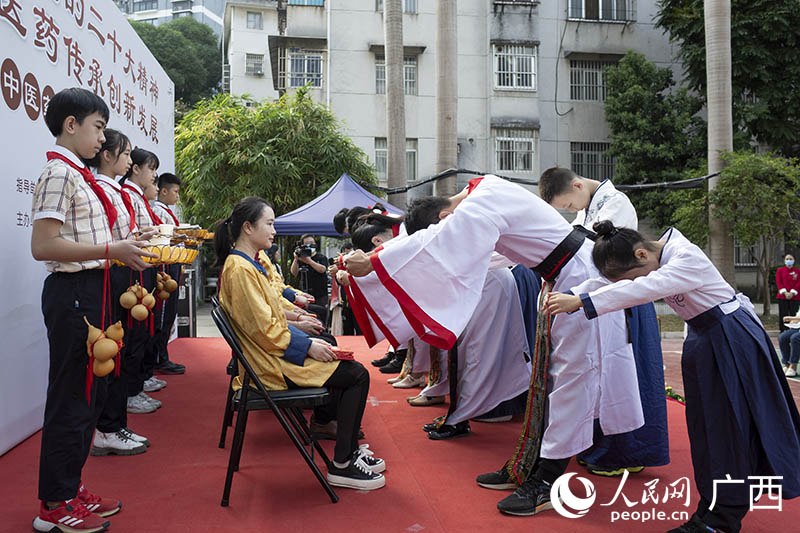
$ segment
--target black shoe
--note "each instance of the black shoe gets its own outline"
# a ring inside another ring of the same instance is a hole
[[[371,362],[372,366],[381,367],[391,362],[395,355],[396,352],[388,351],[385,356],[379,359],[373,360]]]
[[[497,471],[479,475],[476,479],[478,485],[484,488],[496,490],[504,490],[515,489],[517,486],[516,481],[508,474],[507,467],[508,463],[505,463],[502,468]]]
[[[530,516],[542,511],[553,508],[550,497],[551,485],[543,481],[530,477],[510,495],[496,504],[501,513],[517,516]]]
[[[331,485],[341,487],[351,488],[359,490],[373,490],[381,488],[385,485],[385,479],[383,475],[379,473],[374,473],[366,463],[361,458],[357,449],[352,456],[347,466],[343,468],[338,468],[332,461],[328,468],[327,480]]]
[[[394,357],[389,363],[385,365],[380,367],[379,370],[381,373],[394,374],[401,372],[405,361],[406,351],[402,350],[395,353]]]
[[[185,366],[171,362],[168,360],[164,362],[159,364],[155,368],[159,373],[164,374],[172,374],[170,375],[185,374]]]
[[[423,425],[423,431],[430,432],[439,429],[446,417],[446,415],[444,415],[436,418],[430,423]]]
[[[434,440],[442,440],[468,436],[471,432],[470,426],[468,420],[454,425],[444,424],[437,429],[428,432],[428,438]]]
[[[719,531],[707,525],[695,515],[693,515],[691,520],[674,529],[668,531],[668,533],[716,533]]]

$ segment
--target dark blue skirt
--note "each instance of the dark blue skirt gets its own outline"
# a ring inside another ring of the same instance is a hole
[[[668,429],[662,351],[657,319],[654,304],[648,303],[626,310],[636,368],[638,384],[645,423],[641,428],[627,433],[612,435],[604,435],[597,420],[595,421],[594,442],[592,447],[578,455],[578,458],[592,465],[611,468],[641,466],[661,466],[669,463]]]
[[[800,475],[797,470],[800,457],[800,417],[773,346],[765,330],[748,312],[740,308],[727,316],[717,306],[688,321],[688,336],[683,346],[682,367],[686,404],[686,414],[695,481],[701,496],[712,501],[715,480],[723,480],[727,474],[734,480],[744,480],[743,484],[717,483],[716,502],[727,505],[746,505],[751,501],[749,484],[760,480],[747,481],[748,476],[782,476],[782,497],[788,499],[800,495]]]

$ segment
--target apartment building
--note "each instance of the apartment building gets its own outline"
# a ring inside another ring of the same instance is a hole
[[[221,35],[222,25],[222,18],[225,7],[225,0],[113,0],[129,19],[158,25],[180,17],[190,16],[212,28],[217,36]]]

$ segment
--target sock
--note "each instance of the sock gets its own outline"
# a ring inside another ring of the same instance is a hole
[[[349,466],[350,462],[349,460],[345,462],[338,462],[334,460],[333,463],[337,468],[343,469]]]

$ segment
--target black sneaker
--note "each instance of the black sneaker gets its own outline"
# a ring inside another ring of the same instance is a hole
[[[384,357],[371,361],[372,366],[381,367],[391,362],[394,357],[394,352],[388,350]]]
[[[464,421],[454,425],[446,424],[441,425],[439,428],[428,432],[428,438],[434,440],[444,440],[454,438],[469,436],[471,433],[471,429],[468,421]]]
[[[185,365],[176,364],[171,361],[166,361],[159,364],[154,368],[159,372],[157,373],[174,375],[181,374],[185,373]]]
[[[387,364],[379,368],[379,372],[390,374],[395,373],[399,373],[402,371],[405,359],[406,351],[402,350],[395,353],[395,355],[391,361]]]
[[[337,468],[332,461],[328,468],[327,480],[331,485],[335,486],[355,489],[360,490],[373,490],[381,488],[385,485],[385,479],[382,474],[373,472],[367,464],[362,459],[358,449],[353,454],[349,463],[345,468]]]
[[[445,420],[446,414],[436,418],[430,423],[425,424],[422,426],[423,430],[427,433],[437,430],[441,426],[442,426]]]
[[[517,486],[516,481],[508,474],[506,462],[502,468],[497,471],[479,475],[476,479],[478,485],[484,488],[496,490],[514,490]]]
[[[360,445],[357,451],[361,460],[368,466],[373,473],[380,473],[386,470],[386,464],[384,460],[374,456],[374,452],[369,449],[369,444],[364,443]]]
[[[530,477],[510,495],[502,500],[497,505],[499,511],[505,514],[517,516],[530,516],[542,511],[553,508],[550,497],[551,485],[543,481]]]
[[[668,533],[717,533],[718,530],[706,525],[704,522],[695,515],[693,515],[691,520],[674,529],[669,530]]]

